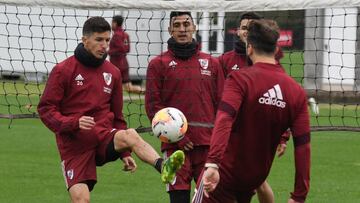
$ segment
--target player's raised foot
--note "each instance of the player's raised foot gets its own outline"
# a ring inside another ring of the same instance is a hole
[[[174,180],[176,176],[176,172],[181,168],[184,163],[185,159],[185,155],[183,151],[179,150],[177,150],[165,161],[164,162],[162,169],[161,175],[161,179],[163,183],[172,183]]]

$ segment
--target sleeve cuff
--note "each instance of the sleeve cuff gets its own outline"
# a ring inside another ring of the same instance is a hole
[[[206,163],[205,166],[205,168],[210,168],[219,169],[219,166],[217,164],[213,163]]]
[[[122,159],[126,157],[131,156],[131,152],[129,151],[124,151],[126,152],[122,152],[120,155],[121,160]]]
[[[302,203],[306,202],[305,201],[306,197],[303,197],[295,196],[292,194],[291,193],[291,198],[296,201]]]

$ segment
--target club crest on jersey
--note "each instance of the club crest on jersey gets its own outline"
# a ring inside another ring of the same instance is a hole
[[[71,169],[67,171],[67,176],[70,180],[73,179],[74,175],[74,171],[75,170]]]
[[[104,72],[103,74],[106,85],[110,86],[109,85],[111,84],[112,79],[112,75],[113,74]]]
[[[199,59],[200,66],[204,69],[207,69],[209,64],[208,59]]]

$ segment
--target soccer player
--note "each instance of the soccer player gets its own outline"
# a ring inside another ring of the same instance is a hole
[[[132,85],[132,84],[129,78],[129,67],[128,62],[126,56],[128,52],[129,54],[130,48],[130,42],[129,35],[124,31],[122,27],[124,19],[121,15],[113,16],[111,26],[113,31],[113,35],[111,39],[108,53],[110,57],[110,62],[116,66],[120,70],[122,77],[123,89],[128,92],[137,93],[143,93],[141,87],[137,85]]]
[[[252,65],[252,61],[247,57],[245,47],[248,25],[251,20],[262,19],[260,15],[254,12],[245,12],[241,17],[239,23],[238,36],[240,40],[235,44],[234,50],[225,53],[219,57],[219,61],[224,71],[226,78],[232,71],[236,71],[238,70]],[[256,192],[260,203],[275,203],[273,192],[269,184],[265,181],[260,187],[256,189]],[[288,140],[290,135],[290,131],[286,131],[282,136],[280,143],[278,146],[278,153],[279,157],[284,154],[287,146],[286,143]],[[282,52],[277,50],[276,59],[278,64],[281,57],[282,59]]]
[[[150,121],[156,112],[165,107],[175,107],[182,111],[189,122],[212,123],[214,122],[217,107],[220,99],[224,81],[224,76],[217,59],[200,51],[197,41],[192,36],[197,30],[190,12],[171,12],[170,17],[170,25],[168,29],[171,37],[168,41],[168,50],[155,58],[149,63],[147,74],[145,101],[146,111]],[[184,138],[176,144],[162,144],[161,149],[166,157],[170,156],[177,149],[185,149],[185,164],[177,173],[176,181],[172,184],[168,185],[167,190],[169,193],[171,203],[179,203],[190,202],[190,192],[192,179],[197,181],[205,162],[209,146],[212,128],[190,126]]]
[[[293,137],[295,154],[295,187],[288,202],[304,202],[309,189],[310,173],[310,131],[309,116],[305,91],[289,76],[285,73],[275,59],[276,44],[279,34],[275,22],[267,20],[254,20],[249,23],[247,41],[247,53],[253,63],[252,67],[232,72],[225,83],[222,99],[219,105],[209,151],[202,179],[198,184],[198,189],[193,201],[206,203],[213,202],[250,202],[255,189],[264,182],[269,173],[281,135],[290,127]]]
[[[38,111],[41,119],[47,127],[55,133],[58,149],[60,153],[62,167],[66,185],[72,202],[90,202],[90,192],[97,181],[96,167],[121,158],[124,163],[124,170],[134,172],[138,166],[130,155],[130,151],[134,152],[141,160],[155,167],[160,173],[162,169],[162,179],[168,181],[172,180],[183,161],[184,155],[182,151],[178,151],[165,162],[153,148],[140,137],[134,129],[127,129],[122,112],[122,87],[120,71],[116,67],[106,60],[106,52],[110,39],[111,28],[108,22],[102,17],[91,17],[84,24],[82,42],[76,47],[74,55],[68,58],[55,66],[50,75],[45,89],[38,106]]]
[[[223,54],[223,55],[219,56],[219,61],[224,71],[225,77],[230,73],[235,70],[237,70],[252,65],[252,61],[247,57],[246,53],[246,49],[245,45],[247,36],[248,23],[255,19],[262,19],[263,17],[258,14],[254,12],[245,12],[241,17],[239,22],[239,26],[237,34],[240,40],[236,42],[235,45],[234,49]],[[275,57],[276,61],[280,64],[279,60],[283,57],[283,53],[279,47],[277,47]]]

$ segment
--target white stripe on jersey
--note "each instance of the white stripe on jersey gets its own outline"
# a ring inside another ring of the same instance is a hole
[[[62,169],[63,175],[65,182],[66,187],[68,190],[68,184],[66,176],[65,164],[65,160],[64,159],[61,163],[61,167]]]
[[[201,203],[203,199],[204,191],[204,187],[203,180],[201,180],[199,187],[199,189],[198,187],[196,191],[195,189],[195,193],[193,199],[192,198],[192,203]]]

